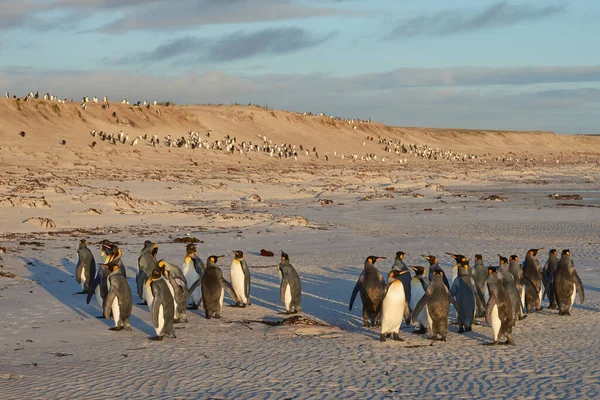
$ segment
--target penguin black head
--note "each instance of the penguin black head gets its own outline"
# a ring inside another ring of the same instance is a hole
[[[197,250],[195,244],[193,243],[188,243],[186,247],[186,254],[191,254],[196,253]]]
[[[484,260],[484,259],[483,255],[479,254],[476,254],[475,256],[475,260]]]
[[[244,256],[243,251],[239,250],[235,250],[237,251],[234,251],[235,257],[237,259],[242,259]]]
[[[375,256],[372,255],[367,257],[366,261],[372,264],[375,264],[377,261],[382,259],[386,259],[386,257],[383,257]]]
[[[549,254],[553,254],[555,255],[557,254],[557,250],[555,249],[551,249],[550,251],[549,249]]]
[[[397,253],[396,251],[396,257],[401,260],[404,258],[405,254],[406,253],[402,251],[398,251]]]
[[[488,275],[491,275],[497,272],[498,268],[499,267],[495,267],[489,266],[488,269]]]
[[[144,243],[144,247],[148,246],[148,245],[152,244],[152,241],[148,240],[147,239]]]
[[[81,239],[80,242],[81,245],[87,245],[87,240],[85,239]]]
[[[25,137],[26,133],[23,131],[22,131],[18,134],[22,137]]]
[[[534,256],[536,256],[539,251],[543,249],[544,248],[540,248],[538,249],[532,249],[528,250],[528,254]]]
[[[445,254],[449,255],[456,260],[457,264],[463,264],[467,263],[468,265],[469,260],[463,255],[459,254],[447,253]]]
[[[61,143],[61,145],[66,145],[66,140],[63,140],[59,143]]]
[[[289,261],[289,256],[285,252],[281,251],[281,261],[287,261],[285,260]]]
[[[425,275],[426,270],[424,267],[420,266],[410,266],[409,268],[413,269],[415,272],[415,276],[420,276]]]
[[[505,257],[498,254],[499,258],[499,261],[502,266],[502,264],[506,264],[508,263],[508,259]]]
[[[513,254],[513,255],[510,256],[510,260],[513,261],[519,261],[519,260],[518,256]]]
[[[224,257],[224,255],[216,256],[217,255],[212,255],[209,257],[209,261],[214,262],[212,263],[217,263],[219,259],[220,258]]]
[[[566,255],[570,256],[571,254],[570,250],[568,249],[564,249],[563,251],[562,249],[562,254],[565,255]]]
[[[438,260],[436,256],[430,255],[422,255],[422,257],[423,257],[429,261],[430,265],[430,266],[438,263]]]
[[[401,275],[409,272],[409,270],[397,271],[399,270],[393,270],[388,273],[388,279],[396,279]]]
[[[154,268],[156,269],[153,269],[152,273],[149,279],[154,280],[156,280],[161,279],[162,273],[159,268]]]

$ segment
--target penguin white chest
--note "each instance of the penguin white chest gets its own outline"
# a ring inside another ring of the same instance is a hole
[[[111,306],[112,314],[113,314],[113,318],[115,322],[115,326],[117,326],[119,325],[120,317],[120,309],[118,301],[118,297],[115,297]]]
[[[161,336],[161,333],[165,324],[164,313],[163,305],[161,304],[159,307],[158,314],[158,318],[157,325],[155,329],[157,336]]]
[[[235,293],[240,300],[245,304],[247,301],[245,294],[245,276],[243,272],[242,268],[239,262],[235,262],[235,259],[231,267],[231,283]]]
[[[101,295],[101,292],[100,285],[98,284],[95,289],[95,294],[96,300],[101,310],[102,308],[103,310],[103,299]]]
[[[288,284],[287,283],[284,293],[284,298],[285,306],[287,311],[290,311],[290,308],[292,299],[291,290],[291,286]]]
[[[154,298],[151,288],[150,284],[146,284],[144,287],[143,294],[144,299],[145,299],[150,310],[152,310],[152,309]]]
[[[494,305],[491,312],[491,323],[494,337],[494,341],[498,341],[498,337],[501,325],[501,321],[499,317],[498,309],[498,305]]]
[[[80,283],[82,290],[84,289],[85,281],[86,280],[85,276],[85,272],[84,268],[81,269],[80,278]]]
[[[575,302],[577,290],[576,285],[577,284],[573,283],[573,290],[571,296],[571,300],[569,308],[570,309]]]
[[[220,309],[222,309],[224,297],[224,288],[221,288],[221,292],[219,301]]]
[[[405,296],[402,284],[392,284],[388,290],[382,304],[382,319],[381,324],[382,330],[382,334],[391,333],[398,333],[403,319],[405,304]]]

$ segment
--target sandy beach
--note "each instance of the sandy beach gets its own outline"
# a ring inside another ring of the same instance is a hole
[[[167,106],[135,107],[120,103],[91,104],[83,111],[77,103],[57,104],[41,100],[26,102],[0,98],[0,246],[6,249],[0,256],[0,398],[102,399],[111,398],[317,399],[326,398],[597,398],[600,394],[597,335],[600,312],[600,136],[558,135],[551,132],[511,132],[389,127],[373,122],[356,122],[248,106]],[[479,318],[471,333],[457,334],[456,313],[451,309],[448,342],[435,342],[402,324],[400,335],[406,341],[379,343],[379,330],[362,326],[360,303],[347,310],[351,293],[368,255],[388,257],[375,265],[386,276],[396,251],[403,250],[409,265],[427,265],[421,254],[435,254],[448,275],[454,263],[445,253],[483,254],[486,265],[498,265],[498,254],[525,257],[528,248],[543,248],[538,257],[543,266],[550,248],[569,249],[585,289],[585,303],[575,305],[569,318],[546,308],[517,323],[513,331],[516,346],[482,346],[492,340],[492,328]],[[224,307],[222,319],[205,319],[202,310],[188,312],[189,323],[176,325],[177,338],[154,343],[147,338],[155,333],[148,307],[140,305],[135,290],[136,261],[145,239],[159,243],[158,258],[181,266],[186,246],[177,239],[196,237],[200,257],[226,254],[219,264],[227,280],[234,250],[243,250],[251,270],[253,304],[248,308]],[[105,238],[120,245],[134,299],[131,332],[109,332],[114,322],[96,318],[102,313],[94,301],[87,305],[74,276],[79,240],[86,238],[97,262],[101,262],[100,243]],[[301,279],[303,314],[324,324],[275,326],[267,322],[284,320],[277,268],[281,249],[288,254]],[[166,136],[188,138],[191,130],[210,143],[235,137],[238,145],[242,142],[302,145],[297,160],[255,151],[246,152],[165,146]],[[464,161],[433,160],[411,154],[386,151],[390,141],[447,150],[461,155],[477,155]],[[128,142],[112,144],[89,132],[127,133]],[[579,195],[581,199],[554,199],[551,194]],[[275,257],[260,257],[261,248],[275,252]],[[153,134],[162,140],[157,147],[149,143]]]

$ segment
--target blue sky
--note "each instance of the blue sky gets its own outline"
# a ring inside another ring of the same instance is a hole
[[[495,129],[552,130],[561,133],[600,133],[600,56],[597,39],[600,35],[600,3],[596,0],[541,0],[529,1],[453,0],[176,0],[0,0],[0,89],[21,96],[30,91],[51,92],[63,97],[106,96],[115,100],[170,100],[179,103],[254,103],[298,111],[324,112],[345,117],[369,118],[392,125]]]

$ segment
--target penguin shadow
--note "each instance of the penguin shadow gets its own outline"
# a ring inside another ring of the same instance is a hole
[[[76,268],[76,264],[65,258],[61,262],[63,266],[68,272],[66,272],[54,266],[35,258],[20,257],[27,267],[31,274],[30,279],[34,281],[51,295],[79,316],[92,321],[100,321],[108,327],[112,327],[114,324],[112,319],[99,319],[97,317],[102,315],[102,310],[97,309],[95,298],[89,304],[86,304],[87,295],[79,294],[74,294],[81,291],[81,287],[77,283],[74,275]],[[151,336],[154,331],[153,327],[131,314],[130,320],[131,326]]]

